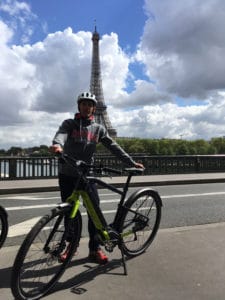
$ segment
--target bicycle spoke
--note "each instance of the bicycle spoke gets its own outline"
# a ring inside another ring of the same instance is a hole
[[[14,263],[12,278],[12,292],[16,299],[24,300],[31,299],[38,299],[49,291],[54,285],[62,274],[73,253],[79,242],[81,230],[81,218],[80,211],[77,215],[76,218],[68,223],[64,216],[66,216],[70,207],[57,210],[52,210],[51,214],[44,217],[36,224],[27,236],[20,248]],[[70,246],[67,257],[62,263],[61,258],[61,254],[63,254],[68,243]],[[70,240],[67,242],[68,232],[70,233]],[[71,237],[71,231],[73,234]]]
[[[159,225],[161,208],[154,194],[147,191],[143,191],[138,194],[133,198],[131,197],[124,207],[127,209],[123,218],[123,222],[121,230],[122,231],[121,235],[123,239],[124,247],[124,252],[128,255],[137,255],[141,253],[149,246],[155,235]]]
[[[23,269],[20,278],[20,284],[23,288],[25,293],[29,292],[33,289],[32,293],[34,294],[45,287],[47,283],[51,280],[57,271],[57,268],[61,268],[61,264],[56,256],[53,255],[53,251],[56,251],[56,247],[60,243],[62,236],[62,232],[57,231],[48,245],[49,249],[48,253],[45,252],[43,248],[50,232],[49,228],[54,228],[48,225],[48,228],[43,228],[39,233],[33,242],[28,252],[24,261]]]

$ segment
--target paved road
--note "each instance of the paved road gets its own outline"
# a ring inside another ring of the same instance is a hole
[[[114,252],[110,257],[110,262],[105,266],[98,266],[91,264],[86,260],[87,252],[87,239],[82,239],[78,256],[75,256],[70,266],[65,273],[52,293],[44,298],[50,300],[55,300],[63,297],[67,299],[81,299],[90,300],[104,299],[131,300],[135,299],[144,300],[148,299],[161,300],[224,300],[225,290],[225,254],[224,250],[225,240],[225,222],[203,225],[183,227],[171,229],[161,229],[154,242],[145,254],[128,261],[128,276],[123,276],[123,270],[120,264],[120,256],[118,252]],[[1,300],[12,299],[9,283],[10,279],[11,268],[18,246],[11,247],[5,247],[0,250],[0,286],[1,290],[0,297]],[[199,176],[199,182],[214,182],[216,179],[212,174],[211,179],[207,176],[203,178]],[[217,178],[217,181],[224,182],[225,174],[221,174]],[[186,180],[189,182],[195,180],[187,175]],[[178,182],[184,183],[184,178],[177,178]],[[173,184],[171,176],[167,184]]]
[[[169,228],[221,222],[225,222],[225,187],[224,183],[213,183],[207,184],[160,186],[154,187],[162,197],[163,205],[162,218],[160,228]],[[53,192],[32,193],[0,195],[0,202],[7,210],[10,227],[5,246],[11,246],[16,245],[24,239],[24,235],[39,218],[55,207],[55,204],[61,202],[58,190]],[[99,192],[101,201],[101,207],[108,222],[112,222],[119,200],[119,196],[102,188]],[[83,228],[82,235],[87,237],[87,214],[85,208],[81,207],[81,211],[83,218]],[[132,193],[138,188],[130,188],[129,192]]]

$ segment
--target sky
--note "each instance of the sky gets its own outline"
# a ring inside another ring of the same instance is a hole
[[[191,140],[202,139],[209,140],[214,137],[225,137],[225,37],[224,33],[225,23],[225,0],[191,0],[187,1],[167,0],[94,0],[32,0],[28,1],[0,0],[0,121],[0,149],[8,149],[12,147],[30,147],[42,145],[50,145],[57,129],[64,119],[72,118],[77,110],[76,99],[81,92],[89,90],[91,73],[92,44],[91,37],[96,25],[101,38],[99,42],[102,80],[104,96],[110,120],[119,137],[159,138],[170,138]]]

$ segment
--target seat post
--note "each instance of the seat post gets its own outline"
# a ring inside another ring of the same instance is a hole
[[[124,186],[123,193],[122,202],[124,200],[128,190],[132,175],[130,172],[127,178],[126,182]]]

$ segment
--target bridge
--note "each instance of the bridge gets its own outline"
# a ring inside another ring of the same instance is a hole
[[[134,160],[144,163],[145,168],[144,175],[182,174],[195,174],[216,172],[224,172],[225,168],[225,155],[208,155],[162,156],[153,156],[141,154],[131,154]],[[0,157],[0,181],[9,180],[40,179],[57,178],[58,174],[58,158],[51,156],[47,157]],[[118,158],[112,155],[102,154],[104,155],[95,155],[95,163],[122,170],[125,167]]]

